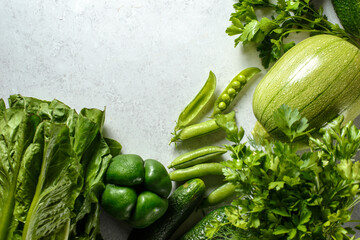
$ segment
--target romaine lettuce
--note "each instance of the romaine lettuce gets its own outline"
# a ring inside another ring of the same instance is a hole
[[[121,145],[113,140],[106,140],[102,134],[105,112],[97,109],[82,109],[78,115],[75,110],[57,100],[46,101],[19,95],[12,95],[9,99],[9,108],[6,108],[4,101],[0,100],[0,240],[17,239],[96,239],[100,237],[99,220],[100,207],[98,199],[104,187],[103,176],[112,156],[110,150],[117,150],[113,153],[119,153]],[[108,146],[108,142],[112,145],[112,149]]]

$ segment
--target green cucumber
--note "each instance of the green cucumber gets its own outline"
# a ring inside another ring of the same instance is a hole
[[[298,109],[302,117],[306,117],[309,122],[309,129],[318,129],[322,127],[339,115],[344,115],[346,123],[359,115],[360,111],[360,50],[345,40],[335,36],[327,35],[318,35],[303,40],[288,51],[277,61],[260,82],[256,88],[253,97],[253,111],[258,121],[253,132],[254,136],[264,129],[272,137],[284,140],[284,136],[281,131],[277,128],[276,123],[273,118],[273,112],[283,104],[287,105],[293,109]]]
[[[197,178],[189,180],[182,185],[177,188],[171,195],[168,200],[168,209],[164,215],[147,228],[139,229],[134,229],[130,234],[128,240],[165,240],[170,238],[175,231],[190,215],[201,202],[203,198],[205,191],[205,183],[200,179]]]
[[[224,206],[214,210],[209,213],[203,218],[194,226],[179,239],[182,240],[204,240],[208,239],[206,236],[206,227],[212,224],[210,223],[215,220],[221,223],[223,223],[227,222],[227,218],[225,210],[227,208],[236,208],[232,206]]]
[[[360,38],[360,0],[332,0],[332,3],[336,13],[339,18],[341,23],[347,32],[353,35],[358,38]]]

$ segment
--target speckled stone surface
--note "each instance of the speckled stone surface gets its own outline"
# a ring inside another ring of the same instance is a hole
[[[228,19],[232,11],[233,0],[101,0],[97,1],[83,0],[34,0],[28,1],[18,0],[0,1],[0,97],[6,99],[10,95],[15,93],[50,100],[55,98],[79,110],[84,107],[106,108],[105,134],[120,141],[123,146],[123,153],[136,153],[145,158],[156,158],[166,165],[176,156],[191,149],[205,145],[222,144],[223,135],[215,135],[181,144],[176,148],[168,144],[179,113],[201,88],[208,76],[210,70],[216,74],[218,83],[217,94],[239,72],[248,66],[262,66],[253,47],[234,48],[233,38],[226,35],[225,30],[230,23]],[[249,135],[255,121],[252,111],[251,98],[256,85],[265,71],[261,74],[245,88],[234,107],[239,123]],[[125,239],[131,228],[124,223],[116,222],[105,213],[101,217],[101,228],[105,240]],[[319,1],[324,3],[330,19],[337,21],[329,1]],[[206,117],[211,112],[203,112]]]

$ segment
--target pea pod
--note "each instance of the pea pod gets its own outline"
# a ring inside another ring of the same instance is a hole
[[[170,179],[173,181],[183,181],[195,178],[211,175],[223,175],[222,169],[226,167],[223,164],[219,163],[202,163],[187,168],[175,170],[175,171],[169,173]]]
[[[176,134],[171,140],[171,142],[174,142],[180,140],[186,140],[195,137],[207,134],[215,131],[221,128],[216,124],[216,123],[215,119],[211,119],[200,123],[189,125],[191,126],[186,127]]]
[[[175,127],[175,133],[181,129],[189,125],[193,119],[197,116],[206,104],[208,103],[212,96],[216,88],[216,77],[214,73],[210,71],[209,76],[205,84],[198,94],[196,96],[186,107],[180,114]]]
[[[198,164],[203,163],[223,154],[227,152],[227,149],[222,147],[214,146],[206,146],[186,153],[179,156],[171,162],[171,163],[168,167],[168,168],[172,168],[179,169],[189,167]]]
[[[212,116],[213,117],[216,115],[225,111],[248,81],[253,78],[254,75],[261,71],[259,68],[254,67],[250,67],[245,69],[235,76],[232,80],[223,91],[215,102],[214,106],[214,110]]]
[[[203,205],[204,207],[213,206],[217,204],[221,203],[227,199],[233,196],[234,196],[236,187],[235,186],[235,185],[230,182],[228,182],[224,184],[217,188],[208,195],[205,199],[203,203]]]
[[[174,136],[171,140],[171,142],[179,141],[180,140],[181,141],[204,135],[214,132],[220,129],[220,125],[219,127],[215,119],[211,119],[206,121],[195,124],[190,125],[184,128]],[[233,112],[229,113],[224,115],[224,116],[226,120],[228,119],[230,120],[233,116]]]

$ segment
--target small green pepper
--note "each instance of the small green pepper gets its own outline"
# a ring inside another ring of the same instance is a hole
[[[130,223],[134,228],[142,228],[147,227],[163,215],[166,211],[168,206],[168,202],[167,198],[171,192],[172,184],[166,169],[161,163],[156,160],[150,159],[144,161],[140,156],[133,154],[119,155],[113,158],[106,173],[106,186],[102,196],[102,206],[107,212],[119,220],[124,220]]]
[[[172,184],[168,173],[164,166],[159,162],[155,160],[151,159],[147,159],[149,160],[145,160],[145,177],[144,181],[146,189],[147,189],[165,198],[169,196],[170,193],[172,188]]]
[[[102,204],[107,212],[112,213],[115,218],[119,220],[126,220],[130,218],[131,212],[133,208],[134,208],[136,204],[137,196],[136,191],[131,188],[118,186],[113,184],[107,184],[103,193],[102,198]]]
[[[106,177],[106,181],[111,183],[123,185],[128,186],[132,186],[140,184],[144,179],[144,169],[143,165],[144,165],[143,159],[139,156],[134,154],[129,154],[125,155],[119,155],[111,159],[111,163],[107,170]]]
[[[145,191],[138,195],[135,211],[130,220],[133,227],[138,228],[143,228],[149,225],[149,223],[154,221],[161,217],[166,211],[168,207],[168,203],[167,199],[162,198],[156,194],[149,191]]]

